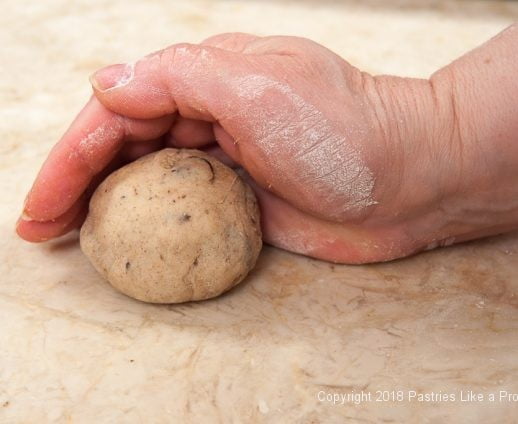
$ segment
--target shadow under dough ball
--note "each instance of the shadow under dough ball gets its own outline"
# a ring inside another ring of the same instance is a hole
[[[262,246],[258,206],[253,191],[235,172],[214,158],[200,151],[183,149],[165,149],[145,156],[113,173],[100,184],[90,201],[89,212],[80,234],[81,248],[98,272],[122,293],[139,300],[156,303],[173,303],[212,298],[237,285],[254,266]]]

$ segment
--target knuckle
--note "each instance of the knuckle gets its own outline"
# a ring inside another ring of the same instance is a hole
[[[180,69],[186,71],[209,61],[213,56],[213,50],[207,46],[185,43],[179,43],[181,44],[176,44],[164,50],[161,55],[161,59],[162,67],[169,72]]]

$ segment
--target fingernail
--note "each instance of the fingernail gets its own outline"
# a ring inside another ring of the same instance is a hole
[[[29,222],[34,220],[24,211],[23,211],[20,217],[21,222],[22,221],[26,221]]]
[[[32,217],[29,214],[27,209],[27,205],[32,189],[26,196],[24,200],[23,205],[22,213],[19,219],[19,220],[26,221],[33,221]]]
[[[96,72],[90,76],[90,82],[95,89],[99,91],[105,91],[125,86],[133,79],[135,63],[133,61],[132,63],[111,65]]]

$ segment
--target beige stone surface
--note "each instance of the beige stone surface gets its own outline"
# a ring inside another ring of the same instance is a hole
[[[0,18],[0,174],[1,205],[0,214],[0,423],[68,423],[269,422],[333,423],[352,422],[509,423],[517,421],[518,401],[499,400],[500,390],[518,394],[518,233],[421,254],[406,260],[370,266],[335,266],[266,247],[255,271],[246,282],[221,298],[201,303],[170,306],[140,304],[116,292],[96,274],[78,248],[77,234],[47,244],[31,245],[16,238],[12,229],[24,197],[45,155],[89,95],[87,75],[104,64],[130,60],[174,42],[200,40],[213,33],[238,30],[265,34],[278,33],[304,35],[329,46],[354,64],[372,72],[424,76],[496,33],[518,17],[518,3],[419,1],[241,1],[28,1],[3,0]],[[362,390],[373,398],[371,402],[335,404],[319,400],[319,394],[345,394]],[[409,391],[457,396],[455,401],[427,402],[407,401]],[[460,390],[497,395],[496,401],[461,402]],[[375,402],[377,390],[403,391],[404,401]]]

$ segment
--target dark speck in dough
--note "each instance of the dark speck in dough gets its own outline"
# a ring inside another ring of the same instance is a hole
[[[180,218],[180,222],[186,222],[190,220],[191,219],[191,215],[187,214],[188,213],[183,213]]]

